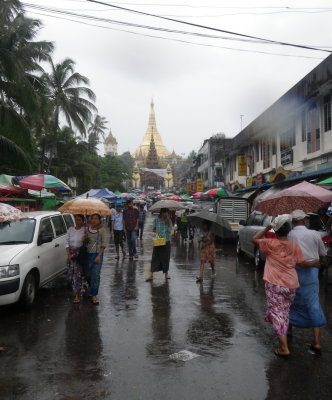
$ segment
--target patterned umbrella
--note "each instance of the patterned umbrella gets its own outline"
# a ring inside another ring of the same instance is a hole
[[[300,209],[307,213],[316,211],[322,207],[327,207],[330,202],[332,202],[332,192],[311,183],[305,181],[293,186],[285,189],[275,194],[269,196],[258,204],[256,205],[255,209],[269,215],[274,216],[282,214],[288,214],[297,209]]]
[[[49,189],[53,191],[61,191],[65,192],[67,191],[71,191],[71,188],[65,183],[59,179],[51,175],[37,174],[38,175],[21,176],[17,176],[13,178],[13,182],[23,188],[25,188],[40,191],[43,189]]]
[[[205,192],[204,195],[211,197],[228,197],[228,194],[226,190],[222,188],[213,188],[215,189],[211,189]]]
[[[14,221],[25,218],[27,217],[18,209],[14,207],[4,203],[0,203],[0,222],[5,222]]]
[[[86,215],[91,215],[96,213],[102,216],[112,215],[112,211],[109,208],[107,204],[96,198],[78,198],[71,200],[67,202],[58,209],[61,213],[81,214]]]

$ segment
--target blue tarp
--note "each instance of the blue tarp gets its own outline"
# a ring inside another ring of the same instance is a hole
[[[112,199],[117,199],[117,197],[114,193],[110,191],[106,188],[102,188],[104,189],[101,189],[91,196],[89,197],[102,198],[109,200]]]

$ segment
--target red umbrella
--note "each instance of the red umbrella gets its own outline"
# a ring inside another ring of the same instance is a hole
[[[26,194],[28,193],[28,190],[26,189],[19,188],[9,184],[4,183],[0,183],[0,194],[8,195],[13,194],[13,195]]]
[[[311,183],[304,181],[294,186],[287,188],[269,196],[256,205],[255,209],[269,215],[275,216],[277,215],[290,213],[296,209],[300,209],[307,213],[308,212],[316,212],[319,208],[328,206],[328,204],[332,202],[332,192]]]
[[[174,195],[167,197],[166,200],[172,200],[179,201],[183,201],[182,197],[175,195]]]
[[[228,197],[228,194],[226,190],[222,188],[214,188],[209,190],[204,193],[206,196],[213,197]]]

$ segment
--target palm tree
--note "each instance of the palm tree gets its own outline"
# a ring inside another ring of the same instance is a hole
[[[97,114],[94,119],[89,128],[88,129],[88,137],[89,149],[95,151],[97,150],[97,147],[100,142],[100,138],[106,139],[105,138],[105,131],[107,128],[106,124],[108,123],[108,122],[105,117],[103,117]]]
[[[26,120],[27,116],[33,115],[36,111],[36,97],[34,88],[38,85],[38,78],[35,74],[41,70],[39,62],[46,59],[54,48],[50,42],[42,41],[34,41],[40,27],[40,21],[25,17],[21,3],[17,0],[1,0],[0,5],[0,151],[8,161],[17,160],[27,168],[31,168],[30,163],[32,152],[32,140],[30,128]]]
[[[59,129],[59,125],[60,117],[63,116],[70,128],[76,127],[82,136],[86,137],[86,127],[90,121],[92,116],[92,112],[96,112],[96,108],[92,101],[95,101],[95,95],[92,90],[85,86],[81,86],[82,84],[86,85],[90,84],[88,78],[74,71],[75,64],[73,60],[68,58],[55,65],[50,57],[51,72],[43,74],[43,79],[48,90],[48,98],[52,101],[53,107],[52,149],[50,155],[48,169],[50,169],[53,159],[56,154],[57,140],[57,136]]]

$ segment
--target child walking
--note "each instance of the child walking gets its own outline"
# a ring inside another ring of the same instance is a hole
[[[204,277],[204,271],[205,263],[209,263],[211,267],[211,277],[213,280],[216,276],[215,268],[216,252],[214,241],[214,234],[210,230],[210,225],[209,221],[203,220],[201,228],[201,234],[199,244],[201,252],[200,257],[200,275],[196,277],[196,282],[202,282]]]

